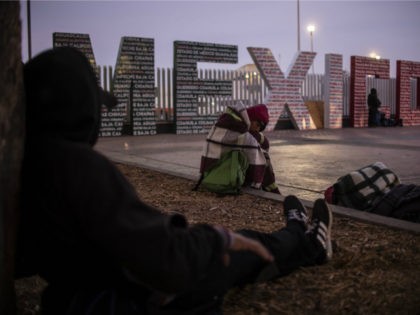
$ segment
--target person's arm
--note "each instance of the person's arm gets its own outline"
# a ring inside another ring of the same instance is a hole
[[[224,262],[223,258],[227,249],[240,250],[252,250],[267,260],[271,257],[267,250],[260,244],[248,239],[238,236],[232,232],[228,232],[231,238],[229,243],[220,231],[212,226],[205,224],[190,226],[182,215],[167,215],[141,201],[132,187],[121,173],[110,163],[105,159],[100,158],[91,167],[86,182],[90,181],[90,176],[101,175],[86,192],[86,200],[96,200],[92,205],[88,202],[82,206],[85,213],[79,214],[83,217],[84,229],[91,241],[101,247],[119,263],[129,270],[137,280],[145,285],[167,293],[176,293],[192,285],[216,268],[220,268]]]
[[[253,131],[249,130],[250,134],[256,139],[258,143],[261,147],[263,150],[268,151],[269,149],[269,141],[267,137],[261,132]]]

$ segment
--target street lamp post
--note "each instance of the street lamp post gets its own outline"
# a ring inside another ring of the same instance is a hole
[[[299,0],[297,0],[297,49],[299,53],[300,51],[300,5]]]
[[[311,52],[313,52],[313,34],[315,30],[315,26],[311,24],[312,25],[308,25],[307,29],[310,34],[310,40],[311,48]],[[312,71],[314,75],[314,64],[312,64]]]
[[[30,0],[27,0],[27,24],[28,42],[28,60],[30,60],[32,56],[31,39],[31,17],[30,6],[31,8]]]

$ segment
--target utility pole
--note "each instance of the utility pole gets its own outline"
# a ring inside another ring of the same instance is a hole
[[[32,55],[31,50],[31,19],[30,4],[30,0],[27,0],[27,24],[28,48],[28,60],[30,60]]]
[[[299,0],[297,0],[297,51],[299,52],[301,51],[300,46],[300,4]]]

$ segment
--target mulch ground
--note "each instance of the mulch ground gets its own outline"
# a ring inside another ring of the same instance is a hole
[[[264,283],[255,284],[232,290],[227,294],[224,306],[225,315],[282,314],[420,314],[420,235],[356,221],[334,215],[333,234],[335,249],[332,261],[325,265],[300,269],[288,276]],[[194,182],[184,179],[127,165],[118,165],[135,187],[143,200],[161,209],[183,213],[191,223],[203,222],[213,224],[222,224],[231,229],[249,228],[268,232],[278,229],[284,225],[282,204],[277,202],[249,195],[227,196],[221,197],[205,191],[191,191]],[[19,314],[40,314],[39,296],[45,284],[39,277],[33,277],[16,281],[16,286]]]

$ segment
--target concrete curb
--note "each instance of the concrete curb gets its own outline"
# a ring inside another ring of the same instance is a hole
[[[384,226],[391,228],[420,234],[420,224],[388,217],[378,215],[353,209],[334,205],[330,205],[332,212],[335,214],[353,219],[362,222]],[[198,180],[199,176],[186,175],[184,171],[175,171],[168,168],[163,168],[158,165],[151,165],[146,158],[141,163],[137,157],[135,161],[127,161],[127,157],[116,157],[111,154],[107,157],[117,163],[131,165],[141,167],[166,174],[194,181]],[[244,188],[242,192],[262,198],[273,200],[273,201],[284,202],[285,196],[254,189],[250,188]],[[314,202],[307,200],[301,199],[305,207],[313,208]]]

